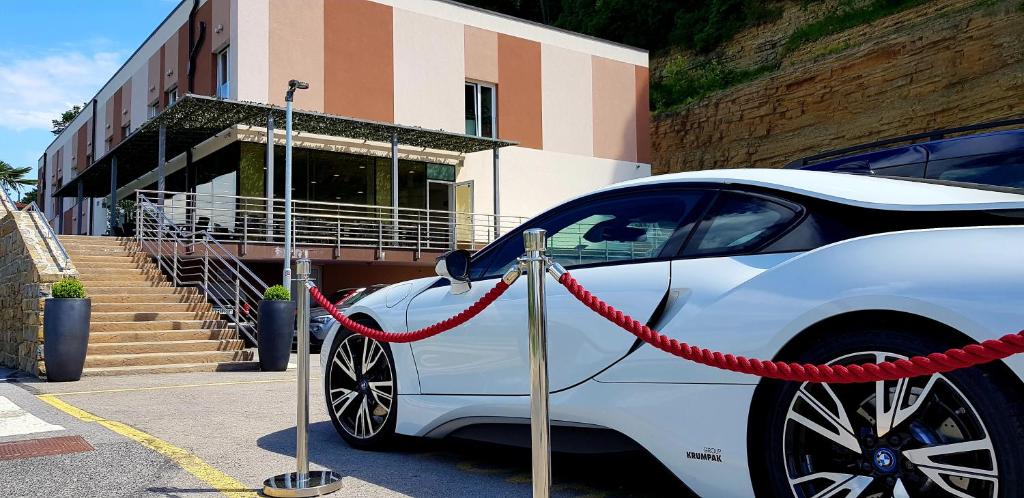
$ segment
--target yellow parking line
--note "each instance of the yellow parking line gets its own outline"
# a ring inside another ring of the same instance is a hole
[[[239,498],[258,497],[257,493],[250,489],[240,482],[208,464],[195,455],[158,438],[138,430],[123,423],[106,419],[92,414],[58,399],[55,394],[40,395],[38,398],[60,410],[83,421],[96,423],[112,431],[135,441],[147,448],[165,456],[183,469],[211,486],[228,497]]]
[[[186,384],[163,386],[142,387],[84,391],[78,391],[58,393],[48,393],[47,396],[67,396],[72,395],[95,394],[113,393],[143,391],[205,387],[222,386],[252,384],[259,384],[289,382],[294,383],[296,379],[272,379],[270,380],[238,381],[195,384]],[[311,377],[313,381],[319,377]]]

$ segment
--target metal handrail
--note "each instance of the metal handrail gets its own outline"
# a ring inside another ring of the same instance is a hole
[[[342,247],[372,247],[382,251],[387,248],[415,249],[418,253],[423,250],[447,250],[462,246],[475,249],[493,241],[499,235],[517,227],[526,221],[525,217],[463,212],[315,201],[293,201],[293,236],[296,244]],[[137,197],[152,202],[162,198],[162,208],[171,223],[187,227],[185,231],[197,233],[204,230],[216,239],[258,244],[281,244],[284,240],[283,201],[279,199],[230,195],[150,191],[137,191]]]
[[[48,246],[53,253],[54,246],[63,260],[63,265],[57,263],[61,271],[65,271],[70,268],[70,256],[50,224],[45,218],[45,213],[42,212],[36,202],[32,201],[23,211],[31,214],[34,213],[41,215],[44,220],[40,223],[35,215],[33,218],[36,228],[47,242]],[[41,224],[46,227],[45,232],[37,227]]]
[[[258,343],[255,332],[258,322],[258,304],[267,285],[218,241],[205,231],[189,232],[171,222],[162,208],[144,196],[139,196],[136,208],[136,238],[141,249],[153,258],[162,272],[169,275],[175,286],[191,286],[197,288],[222,316],[226,316],[251,343]],[[179,248],[188,248],[188,257],[181,256]],[[172,249],[165,254],[169,243]]]
[[[21,211],[29,214],[32,219],[36,229],[46,242],[48,248],[55,258],[55,262],[62,273],[65,272],[70,268],[70,257],[66,249],[60,241],[57,235],[45,217],[45,215],[34,200]],[[13,212],[19,211],[16,203],[12,201],[5,189],[0,188],[0,199],[7,209]],[[46,227],[45,231],[39,228],[40,223]],[[62,263],[56,260],[58,257],[62,259]],[[42,217],[42,222],[38,221],[40,216]],[[33,213],[40,215],[35,217]]]

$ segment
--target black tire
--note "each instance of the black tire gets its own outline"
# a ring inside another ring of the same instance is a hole
[[[328,413],[337,432],[352,447],[365,450],[384,450],[394,438],[398,406],[397,379],[392,352],[389,344],[377,342],[343,329],[336,336],[332,344],[328,358],[331,363],[325,370],[325,397]],[[380,356],[372,364],[371,370],[365,375],[358,372],[362,360],[359,353],[352,354],[352,347],[364,345],[381,348]],[[367,402],[371,431],[365,431],[366,423],[360,424],[360,420],[367,420],[365,416],[352,415],[353,406],[358,411],[364,398]],[[339,362],[347,363],[348,357],[355,363],[355,380]],[[372,327],[378,326],[370,320],[356,320],[362,324]],[[381,383],[389,381],[391,385],[389,393]],[[345,398],[347,391],[355,392],[352,400]],[[386,413],[383,417],[378,417],[379,410],[386,408]],[[390,401],[385,397],[385,393],[390,394]]]
[[[871,384],[859,387],[830,386],[828,391],[819,386],[764,380],[756,393],[748,436],[753,483],[758,497],[810,497],[834,486],[840,479],[812,479],[808,476],[831,472],[855,476],[839,486],[862,485],[871,480],[861,496],[891,497],[895,486],[912,498],[956,496],[934,482],[936,461],[954,463],[972,469],[982,469],[998,476],[952,480],[944,474],[945,485],[972,496],[1024,497],[1024,405],[1019,394],[1021,383],[1005,366],[996,364],[961,370],[938,377],[929,385],[930,377],[911,380],[901,388],[896,384]],[[798,358],[785,358],[807,363],[828,363],[844,357],[850,363],[863,363],[865,352],[881,352],[906,357],[937,352],[962,345],[939,339],[947,332],[937,325],[930,328],[880,324],[847,327],[829,332],[828,340],[812,342]],[[921,467],[921,448],[953,444],[962,441],[984,441],[985,450],[954,453],[954,457],[939,457]],[[849,415],[845,426],[853,429],[854,439],[862,451],[858,459],[839,417],[830,422],[821,415],[830,398],[836,402],[824,410],[838,415],[837,404]],[[795,417],[801,417],[820,427],[830,426],[836,436],[826,438]],[[881,415],[874,403],[877,391],[887,393]],[[889,430],[880,438],[874,436],[876,431]],[[893,405],[905,408],[907,419]],[[846,440],[846,444],[836,444],[836,439]]]

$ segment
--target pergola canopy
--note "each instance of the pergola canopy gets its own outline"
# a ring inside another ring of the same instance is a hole
[[[54,193],[54,197],[75,197],[78,193],[78,184],[82,183],[83,197],[102,197],[110,194],[110,176],[112,159],[116,156],[118,165],[117,184],[119,188],[157,167],[159,131],[161,126],[166,127],[166,159],[173,158],[235,125],[266,127],[268,116],[272,116],[276,126],[285,127],[285,108],[259,103],[234,101],[191,94],[187,94],[159,115],[146,122],[108,152]],[[315,112],[295,110],[293,114],[293,131],[357,140],[389,143],[395,135],[401,145],[467,154],[515,145],[518,143],[436,130],[366,120]]]

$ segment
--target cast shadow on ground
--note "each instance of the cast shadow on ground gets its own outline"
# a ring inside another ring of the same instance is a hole
[[[351,448],[339,437],[330,421],[309,424],[310,463],[312,467],[324,467],[381,487],[415,497],[468,496],[531,497],[530,477],[531,467],[530,452],[526,449],[455,440],[439,440],[406,437],[396,438],[386,451],[362,451]],[[583,455],[555,454],[552,460],[553,496],[691,496],[683,485],[651,456],[644,452],[612,455]],[[295,429],[290,428],[263,436],[256,442],[261,449],[292,457],[295,453]]]

